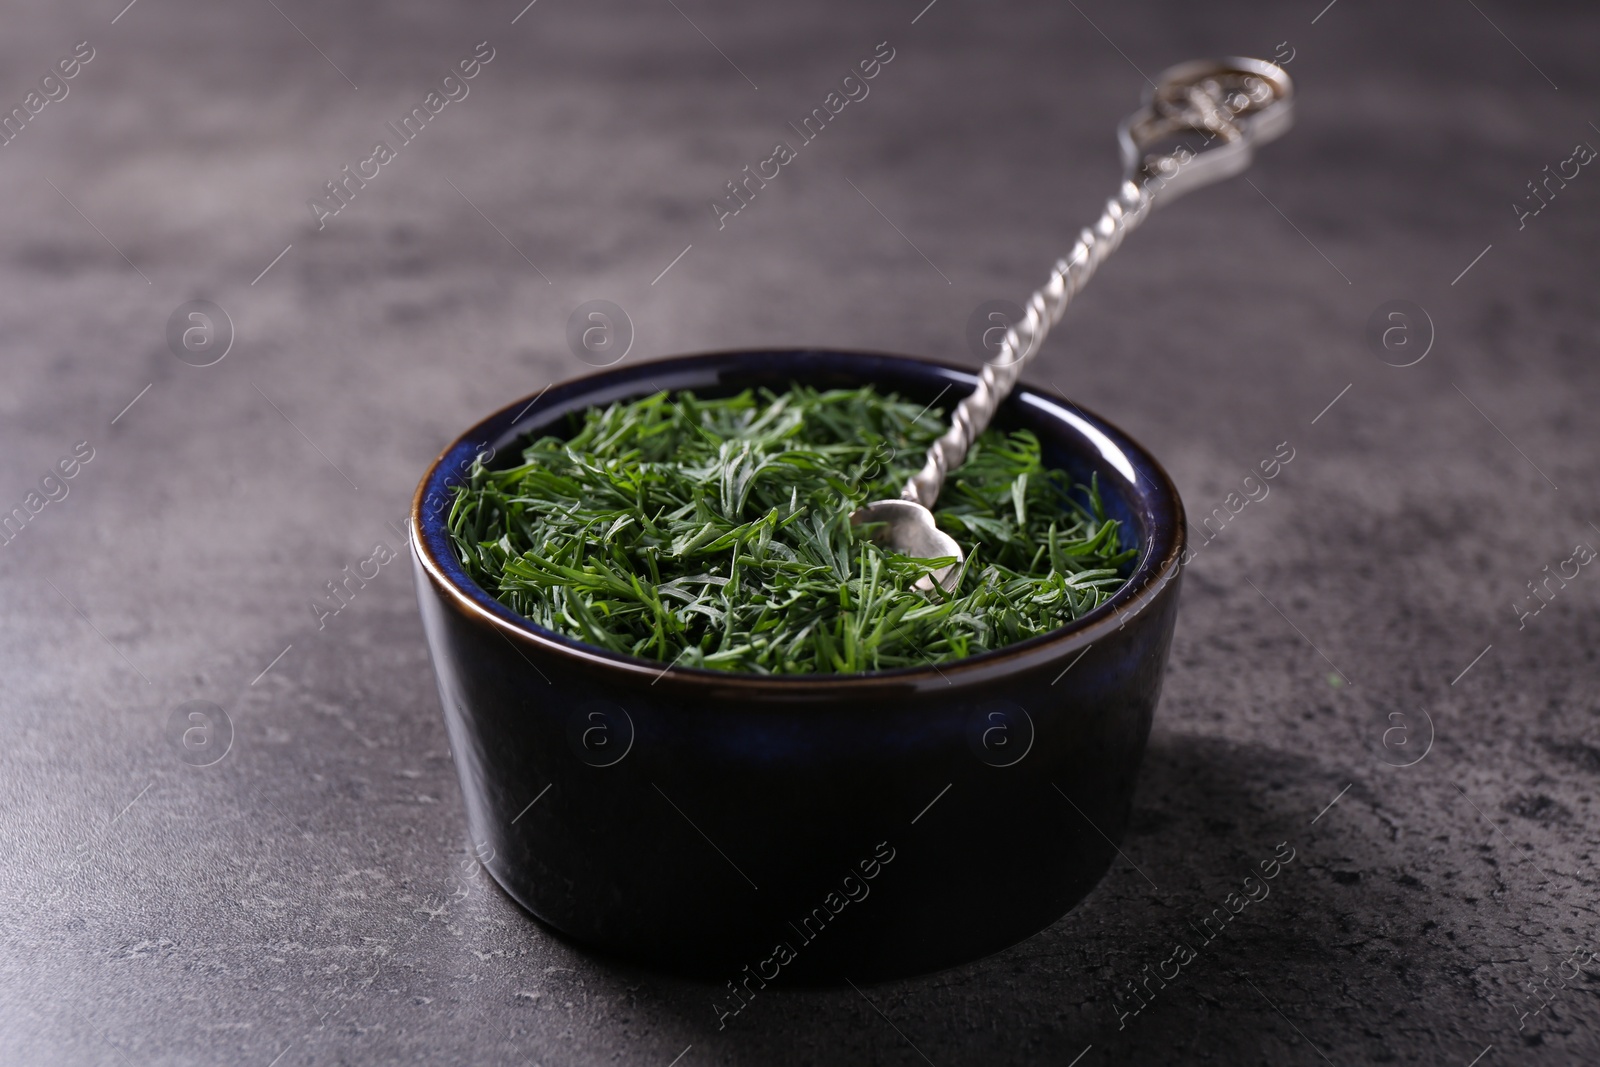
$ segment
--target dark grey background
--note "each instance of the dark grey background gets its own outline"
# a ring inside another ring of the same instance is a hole
[[[1513,5],[1503,0],[1182,5],[898,0],[870,5],[621,0],[486,4],[235,2],[69,0],[5,13],[0,101],[8,109],[79,39],[97,56],[0,156],[1,512],[83,439],[96,456],[0,555],[4,594],[0,736],[0,1061],[43,1064],[624,1063],[1429,1063],[1594,1063],[1597,966],[1525,1005],[1526,986],[1600,946],[1594,871],[1599,576],[1590,567],[1519,632],[1516,602],[1581,541],[1597,545],[1595,224],[1600,175],[1587,168],[1519,233],[1512,204],[1530,181],[1600,136],[1593,6]],[[396,537],[419,473],[450,436],[495,407],[588,368],[566,350],[566,315],[591,298],[626,307],[638,332],[630,361],[705,348],[800,344],[873,347],[968,362],[966,317],[983,300],[1024,298],[1114,187],[1114,125],[1169,62],[1229,52],[1285,59],[1300,88],[1299,125],[1248,173],[1155,217],[1103,271],[1030,373],[1120,423],[1164,459],[1195,516],[1209,511],[1283,441],[1296,458],[1195,560],[1125,856],[1075,912],[1011,951],[944,973],[862,989],[772,989],[718,1033],[711,986],[596,959],[531,922],[475,868],[405,564],[390,565],[320,632],[310,605],[326,583]],[[1283,840],[1298,851],[1273,888],[1121,1031],[1112,996]],[[706,202],[886,38],[897,54],[870,89],[720,233]],[[485,38],[497,56],[413,144],[319,233],[304,203]],[[1417,366],[1387,367],[1362,340],[1369,314],[1392,298],[1425,306],[1438,340]],[[196,369],[167,349],[167,316],[195,297],[223,305],[238,335],[222,363]],[[220,704],[237,734],[225,759],[202,769],[180,761],[168,716],[189,699]]]

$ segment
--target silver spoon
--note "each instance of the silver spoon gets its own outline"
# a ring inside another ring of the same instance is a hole
[[[1142,107],[1123,121],[1118,132],[1124,169],[1124,182],[1093,227],[1084,230],[1068,257],[1058,261],[1047,283],[1031,295],[1023,319],[1007,331],[998,356],[983,366],[975,390],[955,408],[949,429],[929,448],[923,468],[906,483],[900,498],[871,501],[852,514],[852,524],[877,524],[871,537],[886,548],[917,558],[954,557],[956,563],[932,569],[916,586],[931,593],[934,582],[952,592],[964,557],[956,541],[937,527],[931,511],[949,470],[960,465],[974,441],[1015,386],[1024,367],[1075,296],[1103,262],[1157,204],[1242,171],[1251,163],[1254,146],[1280,137],[1292,124],[1292,82],[1284,70],[1268,61],[1230,57],[1221,60],[1195,60],[1169,68],[1148,92]],[[1205,141],[1197,150],[1178,142],[1198,135]]]

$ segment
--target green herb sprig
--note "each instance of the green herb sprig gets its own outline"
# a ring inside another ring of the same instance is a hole
[[[570,436],[532,439],[517,466],[498,470],[475,465],[454,501],[448,523],[456,550],[472,578],[513,611],[547,628],[605,649],[682,666],[771,674],[855,673],[948,662],[1052,631],[1103,603],[1120,587],[1136,549],[1122,547],[1118,522],[1107,518],[1096,485],[1074,487],[1063,472],[1044,468],[1039,442],[1029,431],[984,433],[945,485],[935,518],[968,554],[955,593],[916,591],[916,580],[946,560],[918,560],[881,549],[850,524],[850,514],[865,501],[895,496],[944,427],[943,413],[872,389],[820,391],[798,386],[780,395],[762,390],[711,400],[680,392],[587,410]]]

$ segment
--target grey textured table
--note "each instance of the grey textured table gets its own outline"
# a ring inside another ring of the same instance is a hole
[[[1593,1063],[1600,1055],[1595,872],[1600,579],[1573,546],[1598,545],[1594,275],[1599,183],[1573,146],[1600,144],[1593,7],[1475,2],[1194,5],[662,3],[342,4],[76,1],[6,13],[0,105],[25,109],[0,157],[0,331],[4,332],[1,511],[23,508],[1,551],[1,1062],[22,1064],[707,1063]],[[628,360],[735,345],[859,345],[976,363],[963,335],[979,302],[1023,297],[1099,208],[1117,173],[1111,130],[1155,71],[1192,55],[1276,55],[1300,82],[1299,126],[1239,179],[1154,218],[1101,274],[1029,376],[1120,422],[1168,464],[1195,519],[1225,509],[1196,557],[1124,857],[1077,910],[1020,946],[945,973],[859,989],[772,989],[719,1033],[710,985],[597,959],[526,918],[475,866],[405,564],[387,565],[335,616],[312,607],[346,568],[393,548],[419,472],[451,435],[496,406],[586,369],[564,340],[568,313],[590,298],[623,305],[637,332]],[[895,57],[834,122],[721,230],[708,202],[886,39]],[[493,57],[321,227],[306,202],[362,160],[482,40]],[[1129,992],[1282,841],[1295,855],[1272,885],[1135,1015]],[[168,317],[196,298],[222,306],[234,337],[220,363],[169,346]],[[223,708],[232,748],[209,767],[180,759],[185,702]],[[1294,456],[1264,499],[1227,508],[1248,469],[1286,444]],[[1390,343],[1368,345],[1368,318],[1399,298],[1419,304]],[[82,40],[94,52],[69,81],[39,81]],[[71,480],[39,482],[83,441]],[[1565,568],[1541,609],[1527,585]]]

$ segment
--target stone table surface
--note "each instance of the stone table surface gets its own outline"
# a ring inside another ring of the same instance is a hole
[[[0,511],[27,519],[0,549],[1,1062],[20,1064],[623,1064],[1592,1063],[1600,1059],[1595,785],[1600,779],[1600,577],[1577,545],[1600,546],[1596,263],[1600,13],[1590,5],[1431,0],[1411,5],[1014,3],[738,4],[716,0],[424,4],[68,0],[6,11],[0,108],[23,108],[0,155]],[[885,349],[978,365],[964,337],[975,307],[1030,292],[1117,180],[1113,126],[1166,64],[1214,53],[1278,57],[1299,82],[1298,126],[1248,173],[1156,217],[1100,275],[1028,375],[1113,418],[1165,460],[1196,520],[1223,508],[1192,562],[1164,693],[1121,859],[1080,907],[1021,945],[950,971],[863,988],[774,988],[719,1032],[712,985],[596,958],[529,920],[475,866],[406,565],[386,566],[335,616],[312,606],[343,569],[392,548],[420,471],[450,437],[493,408],[588,369],[566,343],[567,315],[592,298],[623,306],[636,331],[629,361],[701,349],[807,344]],[[886,40],[894,56],[857,100],[722,229],[709,201]],[[1133,1015],[1126,986],[1283,841],[1296,855],[1271,890]],[[492,59],[334,215],[307,206],[482,43]],[[190,700],[207,702],[227,755],[207,767],[179,746]],[[1279,448],[1294,454],[1267,497],[1240,505],[1244,474]],[[183,305],[196,299],[226,312],[182,347]]]

